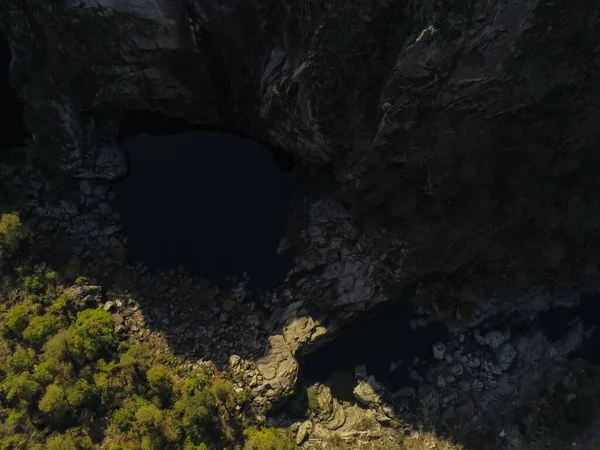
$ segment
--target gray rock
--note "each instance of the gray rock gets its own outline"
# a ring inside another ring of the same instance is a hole
[[[95,186],[93,190],[93,195],[98,198],[101,199],[105,199],[109,190],[109,186],[104,184],[100,184],[100,185]]]
[[[446,381],[444,377],[442,375],[438,375],[437,380],[437,386],[440,387],[444,387],[446,385]]]
[[[432,350],[433,353],[433,357],[437,360],[443,360],[446,352],[446,347],[443,343],[439,342],[435,344],[434,343]]]
[[[463,374],[464,370],[461,364],[456,364],[454,365],[453,365],[451,370],[452,370],[453,375],[457,376],[461,376]]]
[[[112,301],[108,301],[103,305],[103,309],[106,311],[112,312],[117,310],[117,308],[114,302]]]
[[[113,210],[110,204],[105,202],[100,202],[97,206],[98,209],[101,215],[105,216],[109,216],[111,215]]]
[[[104,228],[103,233],[108,236],[113,235],[119,231],[120,230],[120,226],[115,225],[111,225]]]
[[[81,180],[79,183],[80,190],[83,195],[86,196],[90,196],[92,192],[92,188],[91,183],[87,180]]]
[[[495,355],[498,366],[503,370],[507,370],[511,365],[517,355],[517,353],[513,346],[509,343],[504,343],[497,351]]]
[[[298,370],[298,365],[282,335],[269,336],[269,348],[266,354],[256,362],[258,370],[263,377],[263,383],[261,389],[265,391],[264,396],[271,398],[280,398],[291,390],[295,386]]]
[[[367,369],[365,364],[361,364],[354,367],[354,372],[357,377],[361,378],[365,378],[367,375]]]
[[[498,349],[504,342],[505,338],[503,334],[499,331],[494,330],[486,334],[484,338],[485,345],[489,347],[494,350]]]
[[[300,445],[308,438],[313,426],[312,422],[310,420],[306,420],[308,421],[303,422],[298,429],[296,436],[296,445]]]
[[[382,404],[382,400],[378,392],[380,392],[384,389],[375,381],[374,377],[370,376],[363,380],[359,381],[353,392],[356,397],[358,401],[367,406],[372,407]]]

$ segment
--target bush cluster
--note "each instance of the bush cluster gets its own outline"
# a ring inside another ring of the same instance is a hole
[[[100,448],[111,450],[149,450],[168,449],[203,450],[223,449],[266,450],[286,450],[294,448],[286,434],[274,429],[243,429],[240,418],[235,415],[237,395],[228,381],[203,371],[181,371],[170,363],[174,358],[158,358],[149,347],[117,336],[112,315],[102,309],[78,309],[72,300],[57,283],[57,275],[52,271],[40,276],[23,277],[20,295],[11,295],[11,305],[4,298],[0,303],[0,449],[55,450],[79,450]]]

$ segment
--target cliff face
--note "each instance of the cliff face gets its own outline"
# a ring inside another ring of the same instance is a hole
[[[276,338],[294,351],[325,332],[317,318],[333,329],[351,315],[398,295],[404,285],[441,274],[452,274],[444,288],[432,289],[419,298],[458,332],[480,323],[487,317],[520,309],[534,315],[547,308],[556,296],[516,295],[522,288],[565,286],[572,295],[597,278],[596,255],[600,249],[599,155],[596,151],[599,119],[600,9],[593,1],[497,0],[352,1],[228,0],[213,2],[195,0],[4,0],[0,21],[13,53],[12,82],[23,94],[26,123],[34,135],[30,146],[60,157],[60,166],[76,178],[110,182],[126,174],[126,157],[117,139],[121,118],[130,111],[155,111],[196,124],[249,134],[295,155],[306,177],[323,177],[331,188],[297,199],[287,242],[297,254],[296,267],[273,305],[273,327],[289,323]]]
[[[593,263],[599,219],[595,172],[599,162],[594,148],[597,131],[598,9],[592,2],[496,1],[446,2],[303,2],[263,1],[250,5],[246,2],[142,1],[45,1],[7,1],[1,21],[13,52],[12,80],[25,96],[27,123],[34,133],[34,143],[48,152],[60,152],[62,166],[76,177],[114,179],[125,174],[125,158],[115,138],[122,113],[135,110],[153,110],[194,122],[235,130],[264,139],[296,155],[304,165],[333,174],[339,188],[335,206],[312,203],[300,214],[312,224],[302,238],[292,236],[301,253],[316,250],[318,256],[305,258],[353,284],[365,285],[364,293],[339,302],[343,304],[366,300],[392,281],[404,283],[431,272],[447,272],[474,261],[493,261],[480,267],[487,274],[526,285],[546,275],[561,276],[577,260],[569,275],[584,275],[586,263]],[[337,217],[323,229],[322,209]],[[353,237],[350,222],[370,230]],[[348,289],[340,284],[337,295]]]

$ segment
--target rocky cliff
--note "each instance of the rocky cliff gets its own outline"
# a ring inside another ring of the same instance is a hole
[[[531,318],[555,304],[575,304],[578,294],[596,283],[600,217],[597,139],[599,122],[600,8],[592,1],[540,0],[472,0],[462,3],[450,0],[257,1],[143,0],[5,0],[0,10],[0,24],[12,50],[11,79],[25,103],[25,121],[33,136],[28,146],[52,157],[63,172],[92,185],[112,182],[127,174],[127,159],[118,137],[124,115],[152,111],[211,129],[241,133],[269,143],[296,157],[298,176],[321,180],[324,187],[297,199],[282,250],[295,251],[297,265],[270,304],[270,351],[258,365],[275,380],[268,388],[276,396],[291,390],[296,378],[294,354],[310,351],[311,341],[324,342],[344,322],[383,301],[418,292],[413,301],[444,321],[456,336],[470,332],[488,318],[517,313]],[[82,218],[68,230],[79,240],[107,246],[118,227],[91,234],[92,223]],[[70,209],[63,204],[59,214],[37,207],[38,216],[69,217]],[[417,289],[419,281],[428,286],[433,279],[438,287]]]

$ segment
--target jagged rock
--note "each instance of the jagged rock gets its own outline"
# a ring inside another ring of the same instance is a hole
[[[355,375],[360,378],[364,378],[367,377],[367,368],[365,364],[363,364],[361,365],[355,366],[354,371]]]
[[[229,359],[229,364],[232,369],[235,369],[239,367],[241,363],[241,359],[240,356],[236,355],[231,355]]]
[[[297,363],[290,349],[282,335],[269,336],[269,347],[265,356],[257,360],[256,364],[259,371],[263,377],[263,385],[259,390],[264,391],[264,395],[269,398],[280,398],[291,390],[294,386],[296,382],[298,367]]]
[[[504,343],[505,339],[504,335],[500,332],[495,330],[486,334],[484,338],[485,345],[486,345],[495,351],[497,349]]]
[[[91,183],[87,180],[81,180],[79,183],[80,190],[83,195],[86,196],[90,196],[92,193],[92,188]]]
[[[63,293],[63,295],[67,295],[75,301],[89,306],[97,305],[101,303],[102,299],[102,287],[100,286],[85,285],[83,286],[76,285],[66,289]]]
[[[109,203],[103,202],[97,204],[97,206],[99,211],[101,215],[106,216],[110,216],[113,212],[112,208]]]
[[[314,340],[326,333],[326,329],[313,320],[312,316],[303,316],[290,319],[283,329],[283,335],[291,351],[295,353],[299,346],[303,344]]]
[[[499,366],[502,370],[506,370],[509,368],[516,357],[517,353],[513,346],[509,343],[505,343],[496,351],[496,360]]]
[[[116,233],[120,230],[120,226],[113,225],[105,227],[103,231],[105,235],[110,236]]]
[[[370,407],[375,407],[382,404],[382,400],[378,392],[382,392],[383,390],[382,386],[375,381],[374,377],[370,376],[364,380],[360,380],[357,385],[354,389],[353,392],[357,399],[364,405]]]
[[[107,301],[103,306],[103,310],[111,312],[116,311],[117,308],[115,302],[111,301]]]
[[[296,436],[296,445],[299,445],[303,443],[308,437],[313,427],[312,421],[308,420],[304,422],[303,422],[298,429]]]
[[[432,349],[433,355],[436,360],[443,360],[446,352],[446,347],[443,343],[439,342],[435,344],[434,345]]]

